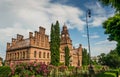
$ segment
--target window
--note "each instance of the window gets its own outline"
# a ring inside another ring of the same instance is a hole
[[[15,54],[15,61],[16,59],[16,52]]]
[[[22,58],[22,52],[20,52],[20,58],[21,60]],[[19,56],[19,52],[18,55]],[[18,58],[19,58],[19,57],[18,57]]]
[[[39,58],[41,58],[41,52],[39,52]]]
[[[25,52],[23,52],[23,60],[25,57]]]
[[[45,51],[43,54],[43,58],[45,58]]]
[[[17,58],[19,59],[19,53],[16,54],[18,54]]]
[[[34,56],[36,59],[36,51],[34,51]]]
[[[49,53],[47,53],[47,58],[49,58]]]

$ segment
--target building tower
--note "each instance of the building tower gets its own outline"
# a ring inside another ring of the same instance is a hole
[[[64,51],[64,49],[67,45],[68,46],[71,52],[72,48],[72,39],[71,41],[70,36],[66,25],[64,24],[63,28],[61,32],[61,42],[60,43],[62,51]]]

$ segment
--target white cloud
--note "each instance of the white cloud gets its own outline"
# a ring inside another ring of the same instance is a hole
[[[83,34],[82,37],[87,37],[87,35],[85,34]]]
[[[111,42],[107,40],[103,40],[103,41],[96,42],[95,44],[90,44],[91,48],[90,46],[91,51],[91,55],[94,56],[100,55],[102,53],[106,53],[106,54],[110,52],[110,50],[114,50],[116,48],[116,44],[118,44],[114,41],[111,41]],[[88,47],[89,46],[82,46],[85,48],[88,50]],[[88,52],[89,52],[90,51],[88,51]]]
[[[101,37],[98,35],[94,35],[90,36],[90,38],[95,39]]]
[[[91,37],[89,38],[94,39],[101,37],[100,36],[96,34],[94,34],[89,36]],[[84,34],[81,36],[86,38],[87,36],[88,35]]]
[[[26,37],[28,36],[28,32],[30,31],[34,32],[32,31],[38,30],[38,27],[41,26],[45,27],[46,29],[46,33],[49,34],[50,32],[51,23],[55,23],[55,22],[57,19],[60,23],[64,24],[64,21],[67,25],[68,24],[68,28],[72,28],[70,29],[77,28],[79,30],[83,30],[85,23],[85,22],[80,19],[80,16],[84,15],[82,10],[72,6],[64,5],[57,3],[51,3],[50,0],[0,0],[0,18],[0,42],[3,41],[6,46],[6,42],[11,42],[11,38],[16,37],[16,34],[21,34],[25,36]],[[5,51],[5,46],[4,49]],[[69,23],[67,23],[68,21]],[[60,26],[62,26],[61,24]]]
[[[97,45],[109,45],[112,44],[110,45],[117,44],[117,42],[116,41],[112,41],[104,40],[105,41],[100,41],[94,44]]]
[[[118,44],[114,41],[111,41],[111,42],[107,40],[102,40],[104,41],[100,41],[96,43],[95,44],[95,45],[91,47],[92,54],[95,56],[100,54],[101,53],[109,53],[111,51],[109,50],[114,50],[116,48],[116,44]]]
[[[113,9],[111,13],[111,10],[107,11],[109,10],[107,10],[103,7],[101,5],[97,0],[96,3],[88,4],[90,3],[85,4],[85,6],[89,9],[91,9],[91,16],[90,21],[93,21],[89,23],[91,25],[89,26],[95,27],[102,26],[102,24],[106,19],[107,21],[107,18],[114,15]]]

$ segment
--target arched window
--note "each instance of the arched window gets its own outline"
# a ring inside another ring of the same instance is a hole
[[[43,58],[45,58],[45,51],[43,54]]]
[[[23,60],[25,57],[25,52],[23,52]]]
[[[15,54],[15,61],[16,59],[16,52]]]
[[[47,53],[47,58],[49,58],[49,53]]]
[[[20,59],[22,59],[22,52],[20,52]],[[19,57],[19,52],[18,55]]]
[[[27,50],[26,52],[26,58],[30,57],[29,56],[29,54]]]
[[[16,56],[16,60],[18,60],[20,55],[19,54],[17,51]]]
[[[41,58],[41,52],[39,52],[39,58]]]
[[[36,59],[36,51],[34,51],[34,56]]]

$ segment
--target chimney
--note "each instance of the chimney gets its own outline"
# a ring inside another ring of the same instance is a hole
[[[36,32],[35,30],[35,38],[37,38],[38,34],[37,30]]]
[[[7,51],[10,47],[10,43],[7,43]]]
[[[32,38],[33,36],[33,32],[29,32],[29,38]]]

